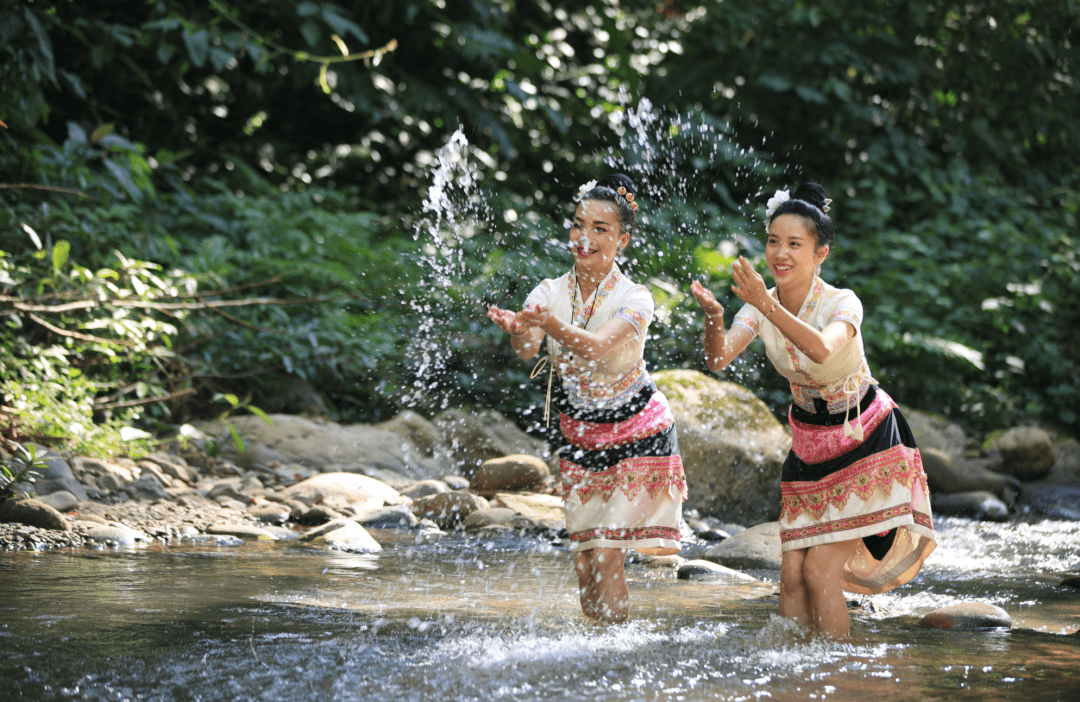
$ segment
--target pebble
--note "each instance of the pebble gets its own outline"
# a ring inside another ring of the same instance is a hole
[[[679,565],[677,572],[678,579],[685,580],[707,577],[743,581],[757,581],[754,577],[736,570],[719,565],[710,561],[702,560],[691,560]]]
[[[925,628],[949,630],[965,630],[999,628],[1011,628],[1012,622],[1010,615],[1002,608],[986,603],[975,602],[958,604],[945,607],[930,612],[920,620],[919,625]]]

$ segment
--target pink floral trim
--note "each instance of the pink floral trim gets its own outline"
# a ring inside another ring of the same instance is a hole
[[[745,328],[755,337],[759,334],[759,325],[753,317],[752,315],[737,315],[732,323],[732,328],[739,326]]]
[[[568,289],[571,293],[572,307],[572,321],[575,326],[584,326],[586,322],[586,305],[582,295],[574,295],[574,290],[577,285],[576,272],[572,268],[571,275],[567,277]],[[621,272],[615,267],[608,277],[594,293],[594,302],[587,307],[594,311],[601,308],[605,300],[617,286],[621,279]]]
[[[803,461],[808,464],[815,464],[831,460],[852,450],[863,442],[845,435],[843,426],[821,426],[803,423],[792,418],[789,409],[789,423],[792,428],[792,451]],[[861,413],[861,422],[865,436],[869,436],[897,405],[884,391],[879,391],[870,406]],[[853,426],[858,422],[858,418],[853,411],[850,420]]]
[[[634,457],[621,461],[614,467],[604,471],[592,472],[565,459],[560,460],[563,494],[567,495],[575,488],[583,505],[599,495],[606,503],[617,489],[621,489],[627,500],[632,502],[644,489],[653,500],[662,493],[675,488],[683,500],[687,500],[687,487],[681,457],[676,455],[661,457]]]
[[[617,311],[613,316],[615,318],[620,318],[625,320],[632,324],[639,334],[643,333],[647,327],[647,320],[646,315],[639,310],[628,306],[624,306]]]
[[[681,539],[680,529],[676,528],[659,526],[650,526],[646,527],[617,529],[595,528],[570,534],[570,540],[576,543],[583,543],[596,540],[630,541],[652,539],[656,538],[677,541]]]
[[[845,412],[852,397],[843,392],[843,382],[837,383],[832,386],[813,382],[800,383],[790,382],[793,403],[810,412],[815,410],[814,399],[819,398],[825,400],[829,413]],[[862,378],[857,396],[860,400],[870,386],[872,378],[870,374],[869,367],[864,356],[857,372]],[[807,374],[803,373],[804,377],[810,378]]]
[[[843,510],[852,494],[857,494],[862,500],[867,500],[880,488],[886,496],[891,494],[893,484],[898,483],[914,492],[920,488],[923,494],[929,493],[919,451],[902,445],[898,445],[859,461],[818,481],[795,481],[782,483],[782,504],[781,521],[792,522],[806,511],[815,521],[821,518],[830,505],[839,510]]]
[[[929,529],[933,528],[932,517],[928,514],[914,510],[910,504],[902,504],[868,514],[790,529],[781,529],[780,536],[782,543],[824,535],[859,529],[884,523],[901,516],[910,515],[915,523]]]
[[[674,424],[665,396],[657,391],[644,409],[626,421],[615,423],[595,423],[578,420],[564,414],[560,415],[560,428],[563,435],[576,447],[589,450],[602,450],[643,439],[665,430]]]
[[[849,309],[841,309],[834,312],[833,316],[831,321],[845,321],[849,323],[857,330],[859,329],[861,322],[861,317],[856,311]]]

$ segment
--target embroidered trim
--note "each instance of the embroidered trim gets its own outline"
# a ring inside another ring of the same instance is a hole
[[[810,382],[806,383],[790,382],[793,402],[802,408],[811,412],[815,411],[814,399],[819,398],[825,400],[830,413],[840,413],[849,409],[862,399],[870,385],[876,382],[870,374],[869,368],[865,356],[861,362],[858,370],[849,377],[856,377],[859,382],[858,389],[850,388],[845,388],[847,378],[831,385]],[[854,392],[844,392],[848,389]]]
[[[681,538],[681,534],[678,528],[658,526],[649,526],[636,528],[614,529],[595,528],[570,534],[570,540],[576,543],[581,543],[601,539],[621,541],[643,540],[655,538],[672,540],[678,542]]]
[[[872,513],[849,518],[845,518],[823,523],[788,529],[781,529],[780,536],[782,543],[862,528],[882,524],[895,518],[910,515],[915,523],[928,529],[933,529],[932,520],[930,515],[913,510],[910,504],[902,504]]]
[[[675,455],[660,457],[635,457],[622,461],[608,470],[592,472],[566,459],[560,459],[563,494],[568,495],[571,490],[576,490],[582,505],[599,495],[604,502],[608,501],[617,489],[621,489],[627,500],[632,501],[644,490],[655,500],[660,494],[675,488],[684,501],[688,496],[681,456]]]
[[[818,481],[796,481],[782,483],[782,506],[781,521],[792,522],[806,511],[815,520],[820,519],[830,505],[843,511],[852,493],[857,494],[862,500],[868,500],[879,488],[888,497],[891,493],[893,484],[897,483],[912,491],[917,484],[927,493],[926,479],[918,450],[898,445],[859,461]]]
[[[574,295],[574,290],[577,285],[576,270],[571,268],[571,274],[567,277],[568,287],[571,294],[572,306],[572,325],[585,327],[585,315],[586,305],[582,295]],[[594,310],[601,309],[606,299],[617,286],[621,279],[621,271],[615,266],[612,271],[594,293],[593,302],[589,305],[589,309]]]
[[[624,306],[617,311],[612,318],[620,318],[625,320],[632,324],[640,335],[647,329],[647,321],[646,317],[641,311],[628,306]]]
[[[564,437],[576,447],[588,450],[602,450],[637,441],[662,432],[674,424],[674,419],[661,393],[657,392],[645,407],[640,412],[624,422],[610,423],[596,423],[578,420],[564,414],[560,416],[560,429]]]
[[[854,310],[846,309],[840,309],[834,313],[831,321],[844,321],[848,322],[858,330],[861,323],[861,318]]]

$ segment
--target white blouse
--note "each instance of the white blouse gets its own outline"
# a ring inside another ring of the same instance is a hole
[[[855,336],[822,364],[814,363],[789,340],[754,305],[746,304],[737,314],[732,325],[743,327],[755,335],[760,335],[765,345],[767,355],[778,372],[790,381],[793,403],[808,411],[815,412],[814,398],[820,398],[827,403],[829,413],[841,413],[857,406],[870,384],[877,382],[871,375],[865,356],[860,327],[863,316],[862,304],[852,290],[836,288],[816,276],[810,291],[796,317],[820,331],[830,323],[838,320],[850,323],[855,328]],[[776,288],[771,288],[768,293],[776,300]]]

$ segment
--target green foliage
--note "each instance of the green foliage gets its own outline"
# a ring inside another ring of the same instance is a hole
[[[40,471],[49,466],[43,456],[38,455],[37,448],[33,443],[25,446],[18,446],[18,450],[22,452],[23,456],[10,462],[0,461],[0,501],[14,498],[18,496],[16,491],[20,483],[33,484],[36,480],[36,476],[40,475]]]

